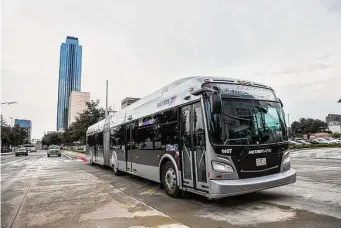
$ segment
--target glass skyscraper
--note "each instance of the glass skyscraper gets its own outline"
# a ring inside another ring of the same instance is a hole
[[[81,79],[82,57],[82,48],[79,44],[78,38],[67,36],[66,42],[61,44],[60,55],[59,77],[58,92],[57,118],[57,130],[66,129],[68,125],[68,117],[69,101],[69,97],[72,91],[81,91]]]

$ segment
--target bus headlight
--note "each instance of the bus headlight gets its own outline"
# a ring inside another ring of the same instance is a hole
[[[288,153],[284,155],[284,158],[282,163],[283,169],[283,171],[285,171],[289,170],[291,166],[290,161],[290,153]]]
[[[227,164],[218,162],[216,161],[212,161],[212,167],[214,171],[224,173],[229,173],[234,172],[234,170],[232,166]]]

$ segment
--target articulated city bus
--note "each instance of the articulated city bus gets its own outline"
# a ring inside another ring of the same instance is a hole
[[[291,168],[288,147],[288,136],[281,99],[277,98],[273,89],[265,85],[236,79],[213,77],[191,77],[178,80],[145,97],[88,128],[87,135],[87,145],[89,162],[110,166],[116,175],[125,172],[158,182],[164,187],[167,194],[173,197],[178,196],[181,191],[188,191],[211,198],[219,198],[267,189],[296,182],[296,172]]]

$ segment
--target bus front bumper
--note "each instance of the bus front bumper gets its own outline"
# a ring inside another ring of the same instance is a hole
[[[229,196],[244,194],[257,191],[276,187],[285,185],[296,182],[296,172],[294,169],[290,169],[290,170],[283,172],[271,175],[261,177],[244,179],[228,180],[211,180],[211,191],[210,198],[221,198]]]

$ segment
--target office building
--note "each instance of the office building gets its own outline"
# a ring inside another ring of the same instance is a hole
[[[65,129],[68,125],[69,101],[69,97],[72,91],[81,91],[81,80],[82,58],[82,48],[79,44],[78,38],[68,36],[66,39],[66,42],[61,44],[60,53],[59,79],[58,90],[57,118],[57,130]]]
[[[31,144],[35,144],[37,142],[42,140],[40,139],[31,139]]]
[[[15,119],[14,121],[14,125],[18,125],[19,126],[25,130],[27,135],[25,139],[26,141],[30,142],[31,140],[32,123],[31,120],[19,119]]]
[[[126,107],[139,100],[141,99],[139,98],[128,97],[124,98],[121,102],[121,109],[125,108]]]
[[[90,93],[88,92],[86,92],[72,91],[69,98],[69,104],[68,123],[68,127],[74,122],[75,122],[77,116],[83,112],[87,107],[87,102],[90,102]]]
[[[334,122],[340,122],[341,124],[341,114],[328,114],[327,118],[326,116],[326,121],[327,123]]]
[[[341,122],[330,122],[329,121],[328,126],[329,131],[331,131],[333,133],[341,133]]]
[[[50,134],[55,132],[57,131],[44,131],[44,135]]]

